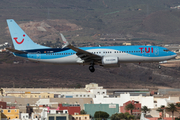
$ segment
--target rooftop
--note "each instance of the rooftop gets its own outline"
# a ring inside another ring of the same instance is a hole
[[[2,88],[4,93],[23,93],[27,92],[34,93],[40,93],[47,92],[45,93],[49,92],[47,93],[62,92],[88,92],[83,88],[78,89],[74,88],[73,89],[71,88]]]

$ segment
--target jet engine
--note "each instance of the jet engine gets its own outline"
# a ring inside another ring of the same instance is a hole
[[[118,57],[103,57],[102,62],[103,67],[119,67]]]

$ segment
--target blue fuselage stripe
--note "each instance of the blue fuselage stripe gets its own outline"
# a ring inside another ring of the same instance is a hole
[[[115,54],[127,53],[131,55],[147,57],[163,57],[173,55],[175,55],[175,53],[170,51],[163,51],[168,49],[165,49],[167,48],[156,46],[106,46],[104,47],[80,47],[80,49],[87,51],[87,50],[92,51],[90,50],[97,52],[106,52],[113,51],[112,53],[106,53],[106,55]],[[21,57],[25,57],[33,59],[36,59],[39,54],[40,56],[39,60],[40,59],[53,59],[67,57],[76,54],[76,52],[71,49],[67,48],[62,48],[64,49],[58,48],[50,48],[46,49],[41,49],[27,50],[23,50],[29,53],[27,54],[14,54]],[[114,51],[116,51],[120,52],[118,53]]]

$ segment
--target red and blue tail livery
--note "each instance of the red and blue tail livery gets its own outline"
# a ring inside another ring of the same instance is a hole
[[[147,62],[159,62],[166,61],[173,58],[177,56],[174,52],[170,51],[166,48],[157,46],[145,46],[141,45],[129,46],[110,46],[88,47],[76,47],[70,44],[60,32],[60,34],[64,44],[65,45],[61,48],[52,48],[44,46],[37,44],[31,40],[27,34],[23,31],[13,19],[8,19],[7,22],[11,36],[13,42],[14,48],[6,48],[10,51],[16,56],[36,61],[52,63],[65,64],[76,64],[89,65],[89,70],[92,72],[96,71],[95,70],[94,65],[99,65],[99,66],[111,68],[112,67],[119,67],[121,63],[133,63],[138,62],[136,63]]]

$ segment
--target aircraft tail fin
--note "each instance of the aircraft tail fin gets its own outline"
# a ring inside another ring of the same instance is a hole
[[[48,48],[50,47],[43,46],[36,43],[32,41],[30,37],[25,33],[13,19],[7,19],[7,22],[11,36],[13,43],[15,49],[18,50],[23,50],[38,49],[43,49]]]

